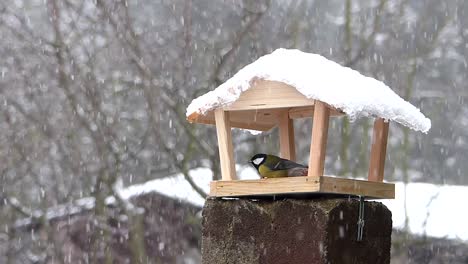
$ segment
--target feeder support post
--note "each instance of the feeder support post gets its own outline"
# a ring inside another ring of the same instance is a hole
[[[229,116],[229,112],[225,111],[222,109],[215,109],[215,116],[216,128],[217,134],[221,168],[222,180],[232,180],[236,179],[236,175],[234,159],[233,150],[230,121]]]
[[[289,111],[287,110],[280,114],[279,119],[279,125],[280,147],[280,157],[294,161],[296,160],[295,146],[294,135],[294,131],[293,120],[289,118]]]
[[[368,180],[371,181],[382,182],[384,177],[384,170],[386,153],[387,143],[389,128],[389,122],[385,122],[383,118],[376,118],[374,123],[372,143],[371,148],[370,161],[368,175]]]
[[[314,114],[313,118],[312,135],[310,151],[309,164],[308,177],[316,177],[323,176],[324,172],[325,159],[326,153],[326,149],[328,133],[330,110],[326,104],[315,99]]]

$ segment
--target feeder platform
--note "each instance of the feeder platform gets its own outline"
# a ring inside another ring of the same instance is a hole
[[[302,176],[300,177],[268,178],[253,180],[231,180],[213,181],[210,185],[210,196],[215,197],[229,197],[252,196],[278,195],[299,194],[334,194],[356,196],[362,196],[373,199],[395,199],[395,185],[390,183],[351,179],[328,176],[312,177]]]

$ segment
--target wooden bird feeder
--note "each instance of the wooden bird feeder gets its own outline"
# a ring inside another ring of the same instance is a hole
[[[245,74],[249,80],[241,80],[249,84],[240,91],[236,91],[231,87],[236,87],[236,76],[220,87],[218,96],[204,95],[213,98],[222,98],[224,94],[234,94],[236,98],[227,103],[213,104],[203,113],[197,111],[202,102],[195,103],[195,108],[189,106],[187,113],[188,122],[194,123],[211,124],[216,126],[219,150],[222,180],[211,182],[210,191],[210,196],[221,197],[229,197],[302,193],[324,193],[363,196],[374,198],[392,199],[396,196],[394,184],[383,182],[386,151],[390,120],[386,121],[380,116],[375,116],[368,174],[367,180],[358,180],[324,175],[324,169],[329,123],[330,117],[337,117],[345,115],[343,111],[332,106],[331,102],[326,102],[308,97],[297,88],[282,81],[259,78],[254,69],[251,75]],[[280,157],[292,160],[296,159],[293,121],[300,118],[313,118],[308,175],[301,177],[271,178],[254,180],[237,180],[231,134],[231,128],[237,128],[267,131],[277,126],[279,127]],[[297,52],[310,55],[296,50],[280,50],[284,52]],[[336,64],[337,70],[349,69]],[[352,72],[363,78],[367,78],[354,71]],[[277,51],[264,57],[274,55]],[[320,56],[320,59],[331,62]],[[327,89],[326,84],[322,89]],[[286,64],[281,66],[287,68]]]

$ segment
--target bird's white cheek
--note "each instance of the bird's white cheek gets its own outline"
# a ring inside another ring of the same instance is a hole
[[[263,158],[257,158],[252,161],[255,165],[257,165],[261,164],[261,162],[265,159]]]

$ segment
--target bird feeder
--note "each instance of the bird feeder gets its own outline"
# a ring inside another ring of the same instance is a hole
[[[342,66],[319,55],[293,50],[279,49],[242,68],[237,74],[214,90],[194,100],[187,110],[187,120],[192,123],[210,124],[216,126],[220,159],[222,181],[211,181],[210,196],[223,197],[301,193],[328,193],[390,199],[395,197],[394,184],[384,182],[384,169],[389,126],[389,122],[394,121],[418,131],[427,132],[430,127],[430,121],[415,107],[401,98],[382,82],[362,75],[358,72]],[[296,159],[293,121],[300,118],[313,118],[308,175],[301,177],[269,178],[254,180],[239,180],[236,175],[231,130],[233,128],[267,131],[277,126],[279,130],[280,157],[292,160]],[[324,172],[329,124],[330,118],[339,117],[344,115],[370,117],[375,118],[373,130],[371,150],[367,180],[357,180],[334,176],[325,176]]]

